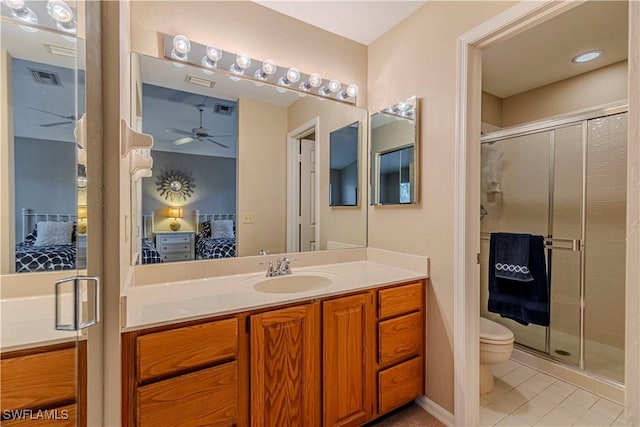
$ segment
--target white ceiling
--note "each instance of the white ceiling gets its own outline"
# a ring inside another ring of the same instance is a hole
[[[496,96],[503,98],[594,70],[626,59],[627,55],[628,3],[624,1],[589,1],[542,24],[524,32],[483,52],[483,90]],[[572,64],[571,59],[581,53],[595,49],[604,50],[604,54],[596,60],[581,64]]]
[[[299,0],[295,1],[265,0],[254,0],[256,3],[291,17],[365,45],[368,45],[414,12],[424,4],[427,0],[418,0],[406,1],[402,0],[390,1],[379,0],[349,1],[335,0],[315,1]]]

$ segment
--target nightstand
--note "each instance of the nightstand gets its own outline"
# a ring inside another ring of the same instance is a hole
[[[160,255],[163,261],[170,261],[195,260],[195,233],[192,231],[183,231],[173,232],[170,231],[166,232],[156,232],[156,248]]]

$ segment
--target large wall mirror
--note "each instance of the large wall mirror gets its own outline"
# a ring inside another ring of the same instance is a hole
[[[85,268],[87,219],[86,196],[86,155],[83,141],[78,138],[78,120],[85,112],[84,57],[84,41],[75,36],[75,26],[71,31],[47,30],[45,2],[31,4],[33,13],[40,17],[42,26],[37,28],[9,21],[1,22],[1,65],[0,82],[2,94],[1,118],[2,170],[2,274],[56,272]],[[50,280],[40,274],[36,280]],[[76,273],[65,271],[70,276]]]
[[[330,206],[358,206],[359,164],[359,153],[360,151],[359,142],[361,138],[360,133],[360,122],[355,122],[330,133],[330,166],[329,199]]]
[[[355,143],[355,149],[344,149],[345,165],[355,162],[356,175],[351,177],[352,195],[366,184],[366,178],[357,166],[365,154],[367,126],[367,111],[344,103],[303,94],[282,88],[196,67],[133,53],[132,61],[132,94],[139,102],[140,130],[154,137],[152,175],[133,186],[132,205],[138,210],[139,252],[134,258],[139,265],[190,260],[204,260],[257,255],[263,250],[271,254],[366,246],[366,210],[362,206],[351,209],[333,209],[330,200],[331,152],[330,147],[331,135],[346,129]]]
[[[418,128],[417,124],[418,110],[418,101],[416,97],[412,97],[371,115],[371,205],[386,205],[413,204],[417,203],[418,185]]]

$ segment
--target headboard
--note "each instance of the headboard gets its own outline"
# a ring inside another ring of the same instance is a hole
[[[77,214],[49,213],[40,213],[34,212],[32,209],[24,208],[22,210],[22,226],[21,228],[22,232],[20,242],[24,241],[26,237],[36,226],[39,221],[65,222],[77,220]]]
[[[203,222],[215,220],[232,220],[234,223],[234,228],[236,221],[236,213],[231,214],[211,213],[205,213],[201,214],[197,209],[196,212],[196,234],[200,233],[200,224]]]

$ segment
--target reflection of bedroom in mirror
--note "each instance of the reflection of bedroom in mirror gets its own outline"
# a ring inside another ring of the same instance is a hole
[[[14,175],[2,179],[2,198],[11,202],[2,212],[3,229],[9,233],[3,239],[2,274],[70,270],[85,267],[87,219],[86,211],[86,158],[84,148],[74,135],[78,118],[84,114],[84,73],[75,53],[84,48],[82,40],[44,30],[29,32],[14,23],[3,22],[1,30],[3,75],[1,81],[3,95],[2,116],[2,138],[3,144],[2,169],[12,171]]]
[[[392,205],[413,204],[417,202],[417,171],[418,132],[416,122],[418,104],[415,96],[391,106],[371,116],[371,205]]]
[[[154,137],[152,176],[135,185],[132,203],[140,235],[137,264],[154,264],[162,262],[211,259],[258,255],[261,250],[274,254],[287,252],[293,221],[298,224],[303,201],[310,202],[310,218],[315,228],[312,250],[366,246],[366,209],[331,210],[329,199],[330,165],[330,132],[343,128],[355,130],[356,145],[342,151],[350,156],[345,166],[355,162],[355,175],[350,176],[353,196],[366,183],[364,174],[356,168],[363,149],[357,135],[366,135],[366,111],[344,103],[302,94],[264,84],[187,65],[176,66],[170,61],[133,54],[132,81],[134,93],[141,92],[141,131]],[[297,193],[295,215],[290,187],[295,167],[291,161],[296,130],[310,122],[318,123],[320,132],[314,136],[318,150],[314,172],[308,178],[317,183],[310,199],[303,189]],[[357,196],[350,199],[350,203],[357,206]]]
[[[330,172],[329,195],[330,206],[356,206],[358,203],[358,159],[360,131],[359,121],[345,126],[330,133]]]

